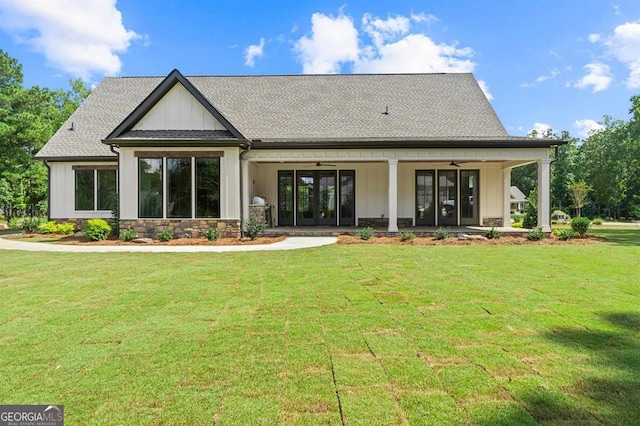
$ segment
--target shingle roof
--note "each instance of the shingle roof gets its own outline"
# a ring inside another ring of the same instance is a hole
[[[194,86],[246,139],[260,139],[266,143],[279,141],[394,140],[504,140],[510,138],[472,74],[381,74],[359,75],[344,75],[236,76],[213,76],[186,77]],[[165,79],[161,77],[105,78],[36,156],[44,159],[113,156],[107,145],[100,143]],[[74,130],[69,130],[72,122]]]

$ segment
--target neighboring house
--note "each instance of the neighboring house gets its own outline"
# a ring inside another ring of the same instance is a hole
[[[511,186],[510,190],[510,194],[511,200],[510,199],[511,207],[511,213],[519,213],[524,211],[527,199],[526,197],[519,188],[515,186]]]
[[[275,206],[275,226],[382,226],[395,233],[399,227],[472,225],[487,226],[510,226],[510,170],[533,161],[538,163],[539,224],[549,232],[549,148],[563,141],[509,136],[472,74],[303,75],[281,76],[221,76],[185,77],[175,70],[166,77],[105,78],[35,157],[47,163],[50,171],[50,219],[79,222],[94,217],[110,218],[114,208],[119,207],[120,228],[131,228],[150,236],[169,226],[179,235],[187,228],[202,229],[215,225],[226,235],[238,235],[255,195]]]

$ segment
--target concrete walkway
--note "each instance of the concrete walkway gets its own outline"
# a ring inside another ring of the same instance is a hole
[[[337,237],[289,237],[282,241],[270,244],[254,245],[210,246],[200,246],[196,245],[190,246],[146,245],[107,246],[93,245],[71,245],[33,242],[7,239],[0,237],[0,249],[8,250],[31,251],[64,252],[96,252],[100,253],[109,252],[185,252],[189,253],[198,252],[232,252],[276,250],[277,251],[310,248],[333,244],[337,242]]]

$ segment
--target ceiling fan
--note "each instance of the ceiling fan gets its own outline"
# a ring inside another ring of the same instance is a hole
[[[305,166],[306,167],[333,167],[337,166],[335,164],[331,164],[319,162],[314,163],[316,164]]]
[[[460,163],[452,160],[449,164],[450,166],[459,167],[460,167]]]

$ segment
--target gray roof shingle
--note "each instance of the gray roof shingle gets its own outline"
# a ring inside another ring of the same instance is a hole
[[[506,131],[472,74],[373,74],[363,75],[350,74],[344,75],[236,76],[200,76],[187,78],[218,111],[248,139],[259,139],[265,142],[273,141],[400,140],[455,140],[510,139]],[[165,79],[161,77],[125,77],[121,78],[105,78],[36,156],[42,159],[50,159],[113,156],[108,146],[101,142]],[[389,115],[382,114],[388,108]],[[73,130],[68,130],[73,122]]]

